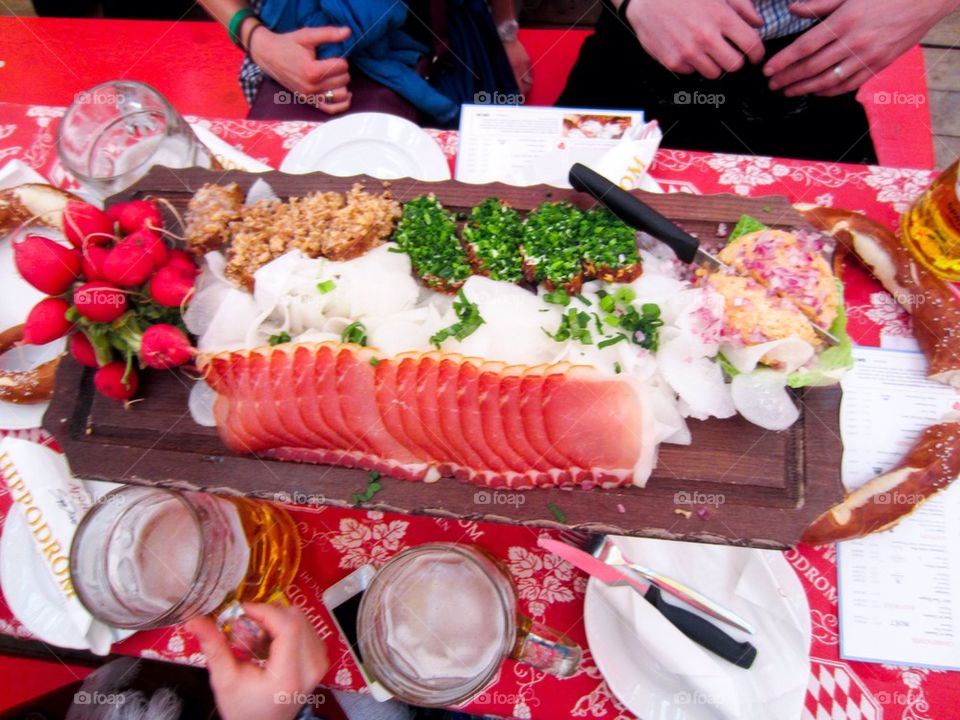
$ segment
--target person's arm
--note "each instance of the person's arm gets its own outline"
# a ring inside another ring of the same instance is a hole
[[[238,660],[228,646],[226,639],[210,618],[204,616],[188,621],[186,629],[197,636],[206,659],[211,685],[219,713],[223,720],[290,720],[296,716],[301,706],[307,702],[329,666],[325,645],[303,613],[296,608],[257,604],[244,604],[244,611],[271,635],[269,656],[264,666]]]
[[[532,64],[528,53],[516,35],[518,29],[516,8],[513,0],[489,0],[489,7],[519,88],[524,95],[529,93],[533,83]]]
[[[263,24],[254,16],[242,21],[238,33],[242,46],[261,69],[280,84],[309,103],[330,114],[341,113],[350,107],[351,95],[348,88],[350,80],[348,62],[341,58],[317,60],[315,50],[317,45],[344,41],[350,35],[349,29],[333,27],[304,28],[288,33],[274,33],[268,27],[256,28]],[[249,6],[244,0],[200,0],[206,12],[227,27],[237,11]]]
[[[757,30],[763,23],[751,0],[630,0],[626,12],[626,19],[643,48],[667,69],[680,74],[698,72],[706,78],[715,79],[725,72],[736,71],[742,67],[745,55],[755,64],[763,59],[764,50],[761,38]],[[613,0],[615,9],[619,10],[624,0]]]
[[[824,19],[771,59],[764,67],[764,73],[770,77],[770,89],[783,89],[786,96],[813,94],[832,96],[855,90],[911,47],[919,42],[930,28],[960,5],[960,0],[808,0],[790,5],[790,11],[799,17]]]

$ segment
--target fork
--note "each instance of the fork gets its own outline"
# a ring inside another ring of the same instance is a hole
[[[639,575],[641,579],[676,597],[697,610],[750,634],[756,633],[753,626],[737,614],[686,585],[663,574],[632,562],[624,556],[618,545],[608,535],[576,530],[565,530],[559,533],[560,540],[592,555],[602,562],[628,573]]]

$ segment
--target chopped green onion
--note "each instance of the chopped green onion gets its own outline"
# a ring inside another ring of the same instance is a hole
[[[619,361],[618,361],[614,363],[614,369],[616,374],[621,374],[622,372],[622,367]]]
[[[369,361],[371,366],[375,367],[379,364],[380,360],[379,358],[375,357],[371,357]]]
[[[352,496],[352,501],[354,505],[369,501],[379,492],[383,489],[379,480],[381,476],[379,472],[375,471],[371,471],[368,476],[367,485],[365,489],[362,493],[354,493]]]
[[[548,303],[564,306],[568,305],[570,301],[570,296],[564,288],[559,288],[551,292],[545,293],[543,296],[543,300]]]
[[[636,292],[630,286],[623,286],[618,288],[614,294],[616,301],[622,304],[628,304],[632,302],[636,299]]]
[[[582,303],[587,306],[592,305],[592,302],[581,293],[577,293],[574,297]]]
[[[627,339],[626,336],[621,333],[619,333],[612,337],[606,339],[598,343],[597,348],[602,349],[611,346],[619,342]]]
[[[566,523],[566,516],[562,511],[556,504],[552,502],[547,502],[547,508],[558,522],[562,523]]]
[[[367,332],[365,327],[360,321],[355,321],[349,325],[342,331],[341,338],[344,343],[352,343],[363,346],[367,345]]]
[[[274,346],[290,342],[291,336],[286,332],[284,331],[277,334],[273,335],[269,337],[268,342],[270,346]]]
[[[336,284],[331,280],[327,280],[321,282],[317,284],[318,291],[322,294],[326,294],[330,292],[336,288]]]
[[[611,313],[614,311],[616,304],[616,300],[614,296],[609,294],[604,294],[601,298],[599,302],[600,309],[607,313]]]
[[[461,341],[473,333],[485,322],[480,313],[477,305],[470,302],[461,289],[452,305],[459,321],[446,328],[440,330],[428,340],[439,349],[442,342],[452,336]]]

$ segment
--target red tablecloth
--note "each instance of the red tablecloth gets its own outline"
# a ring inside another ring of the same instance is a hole
[[[361,681],[321,605],[322,590],[354,569],[369,562],[379,564],[401,550],[429,541],[474,542],[506,561],[519,589],[523,612],[564,632],[586,647],[582,616],[585,576],[537,547],[535,538],[546,530],[300,505],[292,509],[301,531],[304,547],[302,568],[289,595],[291,602],[304,609],[329,644],[333,664],[324,684],[357,689]],[[864,720],[896,717],[914,720],[954,717],[960,694],[956,673],[839,660],[835,548],[802,546],[784,555],[799,575],[809,597],[813,632],[808,690],[802,720]],[[858,209],[890,225],[932,178],[931,172],[666,150],[659,153],[652,172],[668,191],[730,192],[746,196],[782,194],[794,201]],[[562,681],[508,660],[497,682],[465,709],[471,712],[530,718],[629,718],[633,717],[611,696],[588,650],[577,676]],[[59,184],[69,184],[54,155],[54,132],[61,108],[0,104],[0,161],[19,158]],[[880,287],[858,270],[845,277],[852,336],[861,344],[878,345],[888,338],[909,334],[909,319]],[[277,167],[286,152],[314,127],[310,123],[202,120],[214,133],[258,159]],[[140,633],[115,647],[121,653],[198,665],[204,661],[192,636],[177,628]],[[0,633],[26,635],[0,599]],[[457,133],[430,131],[452,162],[456,153]],[[9,498],[0,495],[0,511],[9,507]]]

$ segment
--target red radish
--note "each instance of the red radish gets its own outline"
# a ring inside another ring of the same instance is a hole
[[[127,307],[127,298],[125,294],[112,284],[101,281],[87,282],[75,290],[73,299],[77,311],[84,317],[95,322],[111,322],[124,313]]]
[[[154,270],[154,262],[149,250],[141,240],[140,234],[136,233],[121,240],[110,250],[102,266],[104,277],[109,281],[121,287],[133,287],[143,284],[152,274]]]
[[[94,206],[81,201],[73,200],[67,202],[63,215],[64,232],[67,238],[75,247],[80,248],[87,244],[101,245],[110,242],[114,235],[114,223],[105,213]]]
[[[178,328],[168,324],[157,324],[148,328],[142,335],[140,354],[145,364],[151,368],[160,369],[167,369],[181,365],[191,359],[196,352],[185,333]]]
[[[154,301],[161,305],[171,307],[180,307],[187,301],[194,288],[196,273],[181,266],[168,264],[156,271],[150,281],[149,290]]]
[[[39,301],[29,313],[24,326],[23,335],[23,340],[25,344],[40,345],[46,344],[66,335],[74,324],[65,318],[70,306],[64,299],[50,297]]]
[[[39,235],[29,235],[22,241],[14,244],[14,258],[17,269],[22,277],[31,285],[42,292],[51,295],[59,295],[66,292],[81,272],[82,258],[79,251],[64,246],[49,238]]]
[[[150,230],[144,229],[131,234],[124,239],[124,242],[134,243],[143,247],[148,251],[153,261],[154,268],[159,268],[167,264],[169,260],[170,251],[166,243],[161,236]]]
[[[105,275],[103,265],[110,252],[109,248],[102,246],[89,245],[83,250],[82,265],[82,271],[84,278],[89,281],[105,280]]]
[[[111,213],[118,221],[121,231],[125,234],[131,234],[143,229],[159,231],[163,229],[164,225],[162,216],[155,202],[144,200],[136,200],[111,207]]]
[[[76,332],[70,336],[69,343],[69,349],[71,354],[76,361],[85,366],[95,368],[99,366],[93,346],[87,336],[82,332]]]
[[[94,383],[99,392],[108,398],[119,401],[127,401],[136,393],[139,383],[138,375],[132,368],[127,375],[127,363],[122,361],[114,361],[98,369],[94,376]],[[126,382],[123,380],[126,373]]]
[[[172,266],[178,267],[191,272],[195,275],[199,273],[199,269],[196,264],[194,257],[186,251],[177,249],[170,251],[168,260],[166,264]]]

